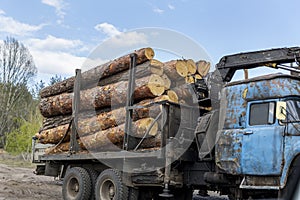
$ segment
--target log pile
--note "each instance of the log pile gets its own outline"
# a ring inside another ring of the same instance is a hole
[[[122,147],[125,131],[126,108],[125,106],[129,81],[130,54],[126,55],[82,73],[82,78],[80,96],[80,111],[78,115],[78,124],[76,128],[78,133],[77,142],[82,150],[93,150],[97,151],[118,149]],[[150,126],[151,128],[146,137],[141,144],[140,148],[144,149],[156,147],[160,147],[161,133],[161,127],[154,119],[158,116],[161,111],[161,106],[155,103],[166,100],[177,103],[184,103],[189,104],[193,102],[191,97],[193,92],[187,85],[202,79],[209,73],[210,63],[203,60],[196,62],[190,59],[186,60],[172,60],[164,63],[154,59],[154,51],[150,48],[144,48],[134,52],[137,56],[136,63],[135,86],[133,94],[133,98],[135,107],[132,112],[132,131],[130,135],[136,138],[143,138]],[[72,77],[45,88],[41,91],[40,111],[44,117],[43,126],[40,131],[36,136],[40,143],[56,145],[45,151],[50,154],[69,151],[70,141],[70,123],[72,119],[72,113],[73,89],[76,77]]]

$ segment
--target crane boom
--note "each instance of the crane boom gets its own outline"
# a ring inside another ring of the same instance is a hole
[[[283,69],[299,73],[300,70],[296,68],[287,66],[279,66],[283,64],[296,62],[298,65],[298,60],[300,57],[300,47],[292,47],[290,48],[280,48],[272,49],[242,53],[230,55],[222,57],[216,67],[219,71],[224,82],[229,82],[232,78],[234,74],[237,70],[254,68],[264,66]]]

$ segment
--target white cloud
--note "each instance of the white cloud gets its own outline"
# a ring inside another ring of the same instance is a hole
[[[74,74],[76,68],[81,68],[82,64],[87,59],[83,56],[79,56],[78,54],[83,52],[81,50],[86,48],[80,40],[70,40],[62,38],[58,38],[50,35],[44,39],[32,38],[24,41],[24,43],[28,48],[32,55],[35,63],[38,69],[38,72],[44,74],[59,74],[65,76],[70,76]]]
[[[110,38],[110,42],[113,44],[121,47],[126,46],[131,46],[141,44],[147,44],[147,38],[145,34],[144,33],[132,32],[127,32],[117,35],[114,36]]]
[[[82,63],[84,62],[86,58],[84,57],[76,56],[66,52],[59,52],[51,51],[43,50],[45,51],[31,50],[29,49],[33,57],[36,67],[37,65],[38,71],[39,73],[52,74],[68,75],[69,76],[74,75],[76,67],[77,68],[81,68]]]
[[[101,32],[105,34],[110,37],[120,34],[121,32],[113,25],[105,22],[105,23],[98,24],[94,27],[96,30]]]
[[[38,50],[42,50],[46,49],[49,51],[63,51],[77,48],[77,50],[83,47],[83,45],[82,41],[78,40],[70,40],[62,38],[58,38],[51,35],[49,35],[45,38],[47,39],[39,39],[35,38],[29,39],[26,41],[26,44],[32,48]]]
[[[174,5],[168,4],[168,8],[171,10],[175,10],[175,6]]]
[[[95,27],[96,30],[101,32],[105,34],[109,38],[108,41],[110,46],[124,47],[125,46],[129,47],[134,45],[143,44],[147,44],[147,38],[145,34],[143,33],[139,33],[134,31],[132,32],[123,32],[119,31],[114,25],[104,22],[106,23],[97,24]]]
[[[45,24],[37,25],[32,25],[20,22],[10,17],[6,16],[5,17],[5,12],[2,10],[0,10],[0,32],[9,33],[9,34],[23,36],[28,35],[41,29],[44,25]]]
[[[56,13],[59,18],[63,19],[66,14],[65,11],[64,11],[67,5],[64,1],[65,0],[42,0],[42,3],[55,8]],[[58,20],[58,23],[62,22],[60,21],[62,20]]]
[[[154,7],[153,12],[160,14],[164,13],[164,10],[163,10],[159,8],[155,8]]]

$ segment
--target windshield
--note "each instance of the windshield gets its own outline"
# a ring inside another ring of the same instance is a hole
[[[288,100],[287,103],[287,122],[300,122],[300,101],[296,100]]]

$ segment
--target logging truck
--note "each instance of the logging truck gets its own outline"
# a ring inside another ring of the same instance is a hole
[[[40,175],[58,177],[63,180],[62,189],[63,199],[130,200],[159,199],[166,199],[185,200],[192,199],[193,191],[198,190],[203,196],[208,190],[217,191],[234,199],[277,198],[288,199],[291,192],[291,186],[296,184],[300,170],[300,86],[299,69],[300,47],[293,47],[264,50],[234,54],[222,57],[216,65],[216,69],[205,77],[188,84],[193,93],[190,99],[194,104],[188,105],[166,99],[162,99],[145,104],[135,104],[134,94],[136,67],[139,61],[136,54],[131,54],[129,70],[126,76],[126,96],[123,133],[119,135],[105,132],[105,137],[119,145],[117,149],[97,150],[82,149],[86,146],[93,146],[91,140],[100,141],[95,136],[79,140],[80,106],[83,75],[80,70],[76,70],[72,102],[72,114],[66,131],[55,146],[59,146],[63,140],[69,137],[69,141],[66,146],[67,151],[57,151],[53,153],[45,153],[45,145],[40,143],[41,137],[33,136],[33,162],[37,164],[35,174]],[[290,73],[278,73],[237,81],[231,81],[236,71],[259,67],[269,67],[275,69],[282,69]],[[135,114],[136,109],[145,109],[155,106],[160,109],[150,121],[147,126],[147,130],[137,136]],[[155,145],[150,148],[140,148],[145,142],[154,143],[147,136],[156,134],[158,129],[161,137],[155,137]],[[155,133],[151,133],[155,126]]]

